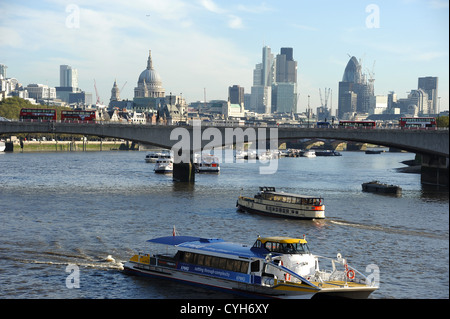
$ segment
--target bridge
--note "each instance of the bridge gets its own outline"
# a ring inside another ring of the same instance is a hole
[[[390,129],[358,129],[324,128],[272,127],[236,127],[217,127],[200,125],[200,121],[194,121],[194,126],[179,126],[102,123],[104,124],[84,123],[38,122],[28,122],[12,121],[10,122],[0,122],[0,134],[13,135],[20,133],[67,134],[76,134],[123,139],[170,149],[187,149],[191,152],[201,151],[206,146],[210,148],[229,145],[239,142],[264,142],[269,141],[276,143],[280,140],[315,138],[350,141],[366,143],[391,147],[423,155],[425,165],[432,166],[437,162],[439,167],[446,166],[448,177],[449,139],[449,130],[412,130]]]

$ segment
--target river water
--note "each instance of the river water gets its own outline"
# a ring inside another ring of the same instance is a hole
[[[399,162],[415,158],[411,153],[384,153],[377,155],[367,155],[362,152],[343,152],[341,157],[283,158],[278,160],[276,174],[259,174],[261,163],[223,163],[219,175],[196,175],[195,185],[174,183],[171,176],[154,174],[152,164],[144,162],[145,152],[101,152],[19,153],[0,154],[0,298],[149,298],[156,299],[179,298],[226,298],[226,295],[178,284],[126,275],[120,266],[135,253],[149,248],[145,241],[154,237],[171,235],[173,226],[183,235],[220,238],[252,245],[257,236],[306,236],[311,250],[317,254],[334,257],[338,251],[363,273],[367,265],[376,264],[380,271],[380,288],[370,296],[375,299],[394,298],[449,298],[449,199],[447,191],[423,189],[420,182],[420,175],[400,173],[397,168],[405,166]],[[253,196],[260,186],[274,186],[287,192],[323,196],[326,207],[326,219],[318,221],[287,220],[238,212],[235,206],[239,194]],[[361,183],[374,179],[402,186],[404,194],[399,198],[361,192]],[[75,287],[71,265],[78,268],[79,288]]]

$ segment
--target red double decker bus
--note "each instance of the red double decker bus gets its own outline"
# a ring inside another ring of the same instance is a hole
[[[342,128],[358,128],[371,129],[376,127],[376,122],[374,121],[339,121],[339,127]]]
[[[437,124],[436,123],[436,119],[433,117],[403,117],[399,119],[399,124],[402,129],[436,129]]]
[[[21,108],[19,116],[20,120],[31,121],[56,121],[57,119],[57,114],[55,109],[39,109]]]
[[[96,118],[96,111],[94,110],[65,110],[61,111],[61,121],[64,122],[95,122]]]

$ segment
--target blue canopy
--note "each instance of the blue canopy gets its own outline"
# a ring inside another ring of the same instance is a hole
[[[263,248],[257,248],[245,245],[228,242],[221,239],[196,237],[190,236],[168,236],[148,240],[148,242],[176,246],[183,248],[188,248],[211,253],[219,253],[250,258],[254,257],[263,258],[269,252]]]
[[[223,242],[223,240],[221,239],[210,239],[198,237],[190,236],[167,236],[165,237],[161,237],[148,240],[146,241],[149,242],[161,244],[170,245],[176,246],[187,242],[198,242],[202,243]]]

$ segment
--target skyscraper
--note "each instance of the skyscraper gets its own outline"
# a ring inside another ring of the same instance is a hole
[[[78,74],[77,69],[73,69],[71,66],[67,65],[60,65],[60,87],[67,87],[78,88]]]
[[[280,48],[280,54],[276,55],[275,75],[275,82],[272,86],[272,112],[285,113],[297,112],[297,62],[293,58],[293,48]]]
[[[269,46],[264,46],[262,50],[262,63],[256,64],[253,74],[253,85],[251,89],[251,102],[250,109],[251,109],[258,113],[271,113],[271,88],[274,78],[274,62],[273,55]]]
[[[281,48],[280,53],[276,57],[276,75],[275,79],[276,83],[297,83],[297,61],[293,61],[293,48]]]
[[[428,96],[428,108],[427,110],[423,109],[423,114],[437,114],[438,112],[438,77],[433,77],[430,76],[426,77],[419,77],[418,80],[418,89],[422,89]]]
[[[7,66],[3,64],[0,64],[0,74],[4,80],[5,78],[6,80],[6,72]]]
[[[369,113],[370,101],[374,94],[373,77],[367,82],[366,75],[361,72],[362,67],[354,55],[349,61],[345,69],[343,77],[341,82],[339,82],[338,111],[338,116],[340,119],[352,117],[354,113]]]
[[[244,87],[242,87],[238,85],[234,85],[230,87],[229,88],[229,99],[231,104],[238,104],[240,105],[244,103]]]

